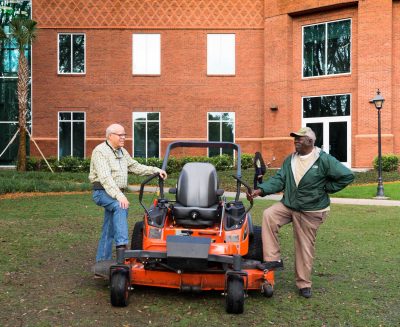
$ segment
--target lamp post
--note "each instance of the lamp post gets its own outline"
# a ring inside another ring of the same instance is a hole
[[[383,106],[383,102],[386,100],[382,97],[380,90],[378,88],[376,96],[369,102],[374,104],[376,109],[377,109],[378,115],[378,183],[376,197],[378,199],[386,198],[384,194],[384,190],[382,176],[382,167],[381,134],[381,110]]]

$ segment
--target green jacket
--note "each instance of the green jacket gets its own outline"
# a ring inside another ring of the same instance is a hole
[[[315,147],[316,151],[314,152],[315,160],[300,181],[298,186],[296,186],[292,166],[292,162],[295,154],[288,156],[285,160],[280,170],[272,177],[265,182],[257,186],[262,192],[261,196],[277,193],[283,191],[284,195],[281,201],[284,205],[296,211],[311,211],[323,209],[330,205],[330,201],[329,194],[337,192],[344,188],[354,180],[354,173],[332,156],[326,153],[319,148]]]

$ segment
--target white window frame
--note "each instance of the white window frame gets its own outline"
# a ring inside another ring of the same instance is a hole
[[[86,44],[87,42],[86,33],[75,33],[61,32],[57,34],[57,71],[59,75],[82,75],[86,74]],[[70,46],[71,48],[71,72],[60,72],[60,68],[59,64],[60,64],[59,60],[60,48],[60,39],[59,41],[60,35],[71,35],[71,42]],[[73,35],[83,35],[84,37],[84,68],[83,72],[73,72],[73,50],[72,52],[73,46]]]
[[[347,161],[341,163],[350,168],[352,161],[351,152],[352,138],[351,140],[352,132],[352,93],[341,93],[337,94],[327,94],[315,96],[303,96],[301,99],[301,105],[302,127],[305,127],[307,123],[323,123],[323,145],[322,150],[329,154],[331,150],[325,146],[329,144],[329,123],[336,122],[347,122]],[[346,116],[317,117],[308,118],[304,118],[303,115],[304,110],[303,105],[303,98],[316,98],[332,96],[340,96],[342,95],[350,95],[350,115]]]
[[[310,24],[302,26],[302,41],[301,46],[302,56],[301,61],[302,59],[301,71],[302,79],[319,78],[324,78],[328,77],[339,76],[350,75],[352,72],[352,18],[344,18],[336,20],[329,21],[316,23],[314,24]],[[327,27],[329,23],[333,23],[343,21],[347,21],[345,20],[350,20],[350,68],[349,72],[344,73],[332,74],[327,74],[328,54],[328,38],[327,31],[328,31]],[[325,26],[325,70],[325,74],[316,76],[304,76],[304,28],[317,25],[322,25],[324,24]]]
[[[132,112],[132,156],[134,157],[135,152],[134,149],[135,151],[134,143],[135,145],[134,132],[135,114],[144,114],[147,116],[146,117],[144,121],[137,121],[140,122],[145,122],[146,127],[145,128],[145,157],[147,160],[148,156],[148,145],[147,147],[148,139],[148,122],[158,122],[159,136],[158,140],[159,148],[159,154],[158,158],[160,158],[161,152],[161,146],[160,142],[161,138],[161,112],[155,111],[134,111],[136,112]],[[158,113],[160,119],[156,120],[148,120],[147,115],[150,113]]]
[[[58,120],[57,129],[57,155],[58,161],[60,158],[60,152],[59,154],[60,146],[60,122],[70,122],[71,124],[71,139],[70,141],[72,146],[71,147],[71,152],[70,156],[72,156],[73,146],[73,123],[76,122],[83,122],[84,124],[84,159],[86,156],[86,112],[82,111],[68,111],[64,110],[62,111],[58,111],[57,116]],[[62,113],[71,113],[71,119],[69,120],[60,120],[60,114]],[[74,120],[73,118],[73,114],[75,113],[83,113],[84,115],[84,119],[82,120]]]
[[[154,34],[136,33],[132,35],[132,75],[151,75],[156,76],[161,75],[161,34]]]
[[[232,33],[219,34],[213,33],[211,34],[207,34],[207,75],[210,76],[216,75],[219,76],[234,76],[236,73],[236,34]]]
[[[231,142],[235,143],[235,133],[236,127],[235,129],[236,117],[235,112],[231,111],[209,111],[211,112],[207,112],[207,140],[210,141],[209,138],[209,123],[212,122],[219,122],[216,120],[210,120],[209,118],[209,114],[220,114],[219,124],[220,126],[220,130],[219,128],[220,134],[218,143],[219,142],[224,142],[226,141],[221,141],[222,139],[222,123],[225,122],[231,122],[231,120],[223,120],[222,118],[222,114],[227,113],[232,114],[233,116],[233,141]],[[207,155],[209,158],[209,148],[207,148]],[[219,149],[220,155],[222,155],[222,148]],[[236,154],[233,150],[234,157],[234,159]]]

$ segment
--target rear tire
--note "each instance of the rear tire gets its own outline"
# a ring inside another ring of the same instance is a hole
[[[143,228],[144,224],[143,221],[139,221],[141,222],[136,222],[132,233],[131,242],[131,250],[142,250],[143,248]]]
[[[244,299],[245,299],[243,279],[240,276],[232,275],[228,277],[227,285],[226,304],[226,313],[239,314],[243,313],[244,309]]]
[[[244,256],[245,259],[257,260],[262,262],[263,260],[262,239],[262,231],[261,226],[255,226],[254,224],[253,229],[254,233],[252,238],[250,238],[249,243],[249,247],[247,255]]]
[[[113,273],[111,278],[110,293],[111,305],[118,307],[126,307],[129,303],[129,289],[130,283],[129,278],[129,274],[124,271],[117,271]]]

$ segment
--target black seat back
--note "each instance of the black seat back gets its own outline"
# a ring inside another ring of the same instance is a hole
[[[187,163],[183,168],[178,179],[177,185],[176,202],[174,206],[174,216],[176,221],[180,224],[187,226],[212,226],[214,222],[218,221],[220,216],[219,197],[217,193],[218,187],[218,179],[215,167],[209,163],[199,163]]]
[[[218,181],[215,167],[209,163],[186,163],[184,166],[180,174],[177,184],[177,194],[176,201],[185,206],[207,208],[217,203],[218,199],[216,194],[218,187]]]

